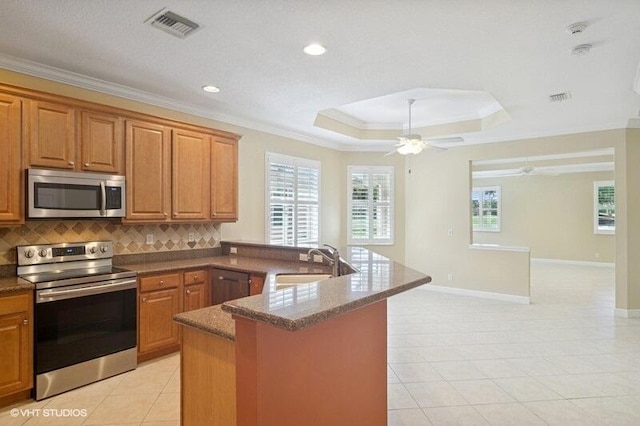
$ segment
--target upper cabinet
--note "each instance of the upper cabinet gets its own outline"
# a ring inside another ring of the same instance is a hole
[[[67,105],[49,102],[37,101],[31,101],[29,120],[29,162],[31,166],[36,166],[67,169],[76,169],[76,109]]]
[[[237,220],[238,135],[227,132],[74,99],[4,85],[0,85],[0,204],[0,227],[24,224],[24,169],[30,167],[48,168],[125,175],[127,184],[125,222],[136,223],[185,222],[221,222]]]
[[[96,112],[58,103],[39,101],[31,101],[29,120],[29,141],[30,149],[29,164],[33,166],[118,174],[123,174],[123,134],[122,119],[116,115]]]
[[[172,193],[173,219],[181,220],[185,219],[204,220],[209,219],[209,193],[210,189],[209,178],[209,168],[210,136],[205,134],[180,130],[173,130],[172,137]]]
[[[170,173],[170,155],[171,131],[167,127],[143,121],[127,120],[126,125],[125,150],[126,154],[126,181],[127,185],[126,204],[126,220],[143,222],[168,221],[171,207]]]
[[[81,111],[81,156],[82,160],[81,169],[86,171],[103,172],[116,174],[120,174],[124,173],[123,162],[123,129],[122,118],[112,115],[90,111]]]
[[[22,138],[21,119],[22,99],[8,95],[0,94],[0,221],[0,225],[18,225],[24,223],[24,217],[22,204],[24,189],[21,165],[21,142]]]
[[[217,221],[236,221],[238,217],[237,208],[238,180],[238,153],[237,140],[218,137],[214,137],[212,141],[211,150],[211,218]]]

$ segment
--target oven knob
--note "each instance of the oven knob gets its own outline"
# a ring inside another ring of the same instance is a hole
[[[41,249],[39,252],[40,257],[46,257],[47,255],[47,250],[45,249]]]
[[[102,253],[106,253],[108,251],[108,247],[106,246],[100,246],[100,250]]]
[[[24,252],[24,256],[27,258],[32,258],[35,254],[35,250],[31,249],[26,249]]]
[[[95,247],[91,247],[89,250],[89,251],[91,254],[95,254],[97,252],[97,248]]]

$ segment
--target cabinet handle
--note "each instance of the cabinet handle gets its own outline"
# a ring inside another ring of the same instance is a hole
[[[29,320],[28,319],[24,319],[23,321],[23,325],[27,325],[29,324]]]
[[[141,299],[143,300],[142,301],[143,303],[147,301],[147,298],[145,297]]]
[[[163,286],[164,285],[164,281],[162,280],[160,280],[159,285],[159,286]]]
[[[72,166],[75,164],[74,161],[69,161],[68,164]]]
[[[196,274],[193,278],[193,281],[197,281],[198,280],[198,276]]]
[[[173,216],[174,214],[174,217],[178,216],[178,213],[174,211]]]
[[[186,294],[189,294],[187,295],[191,294],[191,290],[189,289],[187,289],[186,292]]]
[[[163,213],[166,218],[168,216],[167,212],[165,212]]]
[[[89,167],[90,165],[90,163],[86,162],[88,163],[84,163],[85,168],[86,167]]]

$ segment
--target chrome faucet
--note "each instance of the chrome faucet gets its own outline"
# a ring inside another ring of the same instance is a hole
[[[339,251],[334,247],[324,243],[324,246],[328,247],[328,250],[331,256],[329,256],[319,249],[315,248],[310,249],[307,254],[309,260],[313,260],[312,259],[313,254],[318,254],[322,256],[332,267],[332,276],[341,276],[341,263]]]

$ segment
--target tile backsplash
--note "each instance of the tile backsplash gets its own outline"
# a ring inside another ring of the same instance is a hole
[[[124,225],[117,222],[98,220],[72,220],[50,221],[28,221],[25,225],[15,228],[0,228],[0,265],[17,264],[16,251],[15,246],[34,244],[51,244],[65,242],[79,242],[97,240],[113,240],[115,255],[120,255],[209,248],[220,247],[220,225],[215,223],[169,224],[145,225]],[[153,235],[154,244],[146,244],[146,238],[149,233]],[[189,234],[193,234],[194,242],[189,242]]]

